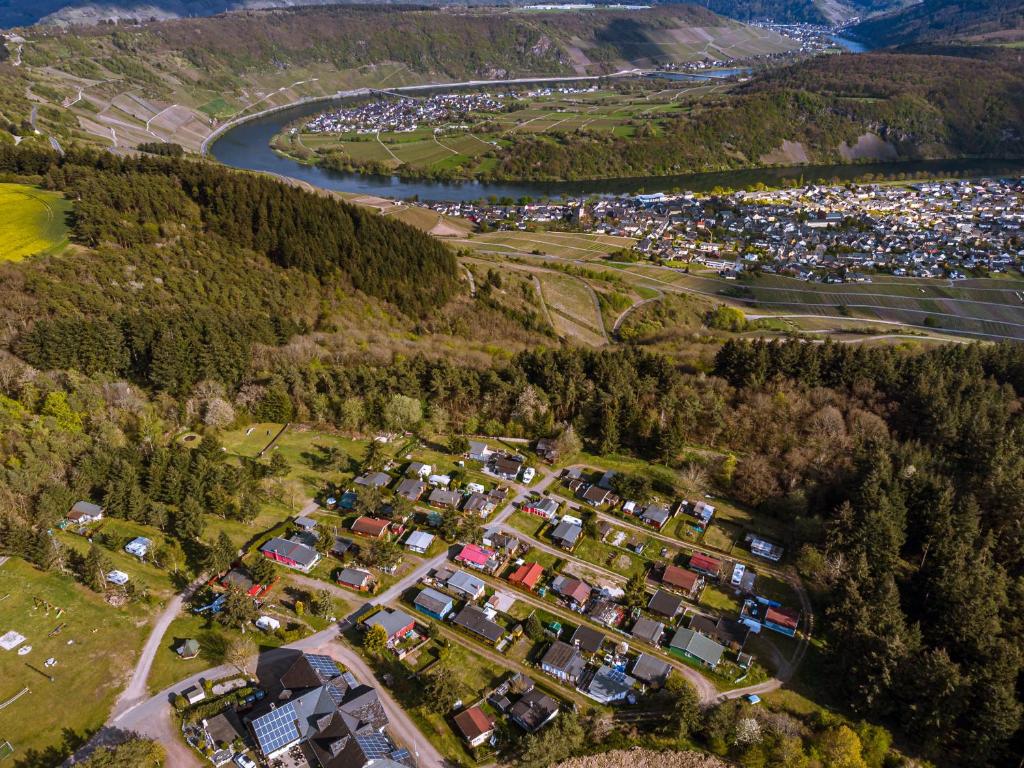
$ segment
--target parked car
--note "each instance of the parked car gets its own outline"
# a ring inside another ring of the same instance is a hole
[[[248,756],[242,753],[235,755],[233,761],[238,768],[257,768],[256,762]]]
[[[535,475],[535,469],[532,467],[528,467],[523,470],[522,479],[524,483],[528,483],[532,481]]]

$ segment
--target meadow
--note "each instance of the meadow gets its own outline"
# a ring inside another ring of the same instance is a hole
[[[19,184],[0,184],[0,261],[19,260],[28,256],[55,253],[67,245],[67,225],[66,218],[71,208],[71,203],[58,194],[44,191],[30,186]]]
[[[66,575],[42,572],[15,557],[0,566],[0,634],[15,630],[26,638],[20,647],[32,646],[29,654],[0,650],[0,705],[25,689],[29,691],[0,711],[0,741],[8,738],[14,748],[16,760],[38,759],[34,764],[59,764],[65,742],[72,745],[102,725],[135,660],[148,631],[148,616],[154,608],[137,602],[116,608]],[[88,706],[66,706],[66,702],[88,702]],[[49,668],[44,663],[52,657],[57,663]]]

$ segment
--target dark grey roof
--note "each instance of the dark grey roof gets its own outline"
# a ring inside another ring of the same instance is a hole
[[[642,682],[653,685],[663,685],[670,673],[672,668],[670,664],[649,654],[641,653],[638,657],[631,672],[634,677]]]
[[[595,653],[599,651],[606,638],[604,634],[586,625],[581,625],[576,630],[572,636],[570,643],[578,646],[580,649],[588,653]]]
[[[566,544],[571,545],[576,543],[583,531],[582,527],[575,523],[569,522],[563,520],[556,527],[551,535],[552,540]]]
[[[424,588],[416,597],[414,600],[415,605],[435,614],[441,614],[446,608],[450,609],[452,605],[452,598],[431,588]]]
[[[645,617],[638,619],[631,632],[632,636],[638,638],[642,639],[652,644],[657,645],[664,631],[664,626],[661,622],[657,622]]]
[[[682,598],[659,588],[651,598],[648,604],[648,609],[653,612],[673,619],[681,609],[683,602]]]
[[[556,640],[544,655],[541,661],[542,667],[549,667],[572,677],[577,677],[586,665],[586,663],[575,646]]]
[[[464,607],[454,619],[454,623],[492,642],[497,642],[506,631],[499,625],[488,619],[481,609],[471,604]]]

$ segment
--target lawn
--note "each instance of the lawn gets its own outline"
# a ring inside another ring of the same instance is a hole
[[[735,618],[740,612],[741,602],[732,592],[727,589],[709,585],[704,589],[700,599],[700,605],[715,610],[729,618]]]
[[[0,184],[0,261],[19,260],[27,256],[56,253],[63,249],[68,243],[66,218],[71,209],[71,204],[62,195],[19,184]]]
[[[56,765],[67,750],[102,725],[137,657],[149,629],[149,618],[157,606],[132,603],[118,609],[106,603],[102,597],[75,583],[69,576],[41,572],[17,558],[12,558],[0,568],[0,634],[13,630],[27,638],[21,647],[32,646],[27,656],[0,649],[0,702],[6,701],[27,687],[30,691],[1,711],[0,740],[10,740],[19,758],[27,759],[35,752],[38,764]],[[36,597],[64,610],[59,619],[54,609],[33,606]],[[52,657],[57,665],[47,669],[43,662]],[[59,635],[47,636],[60,625]]]

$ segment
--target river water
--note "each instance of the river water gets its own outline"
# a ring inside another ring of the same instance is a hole
[[[772,186],[791,179],[805,183],[854,180],[865,175],[916,174],[926,173],[974,176],[1024,175],[1024,161],[962,160],[944,160],[828,166],[779,167],[668,176],[564,182],[492,182],[470,181],[448,182],[402,179],[396,176],[376,176],[334,171],[303,164],[273,152],[270,140],[288,124],[300,118],[316,114],[347,100],[341,98],[306,103],[268,114],[242,123],[228,130],[211,145],[210,153],[227,166],[291,177],[328,190],[400,199],[463,202],[492,198],[517,200],[524,197],[536,199],[683,191],[706,192],[716,188],[748,189],[760,183]]]

